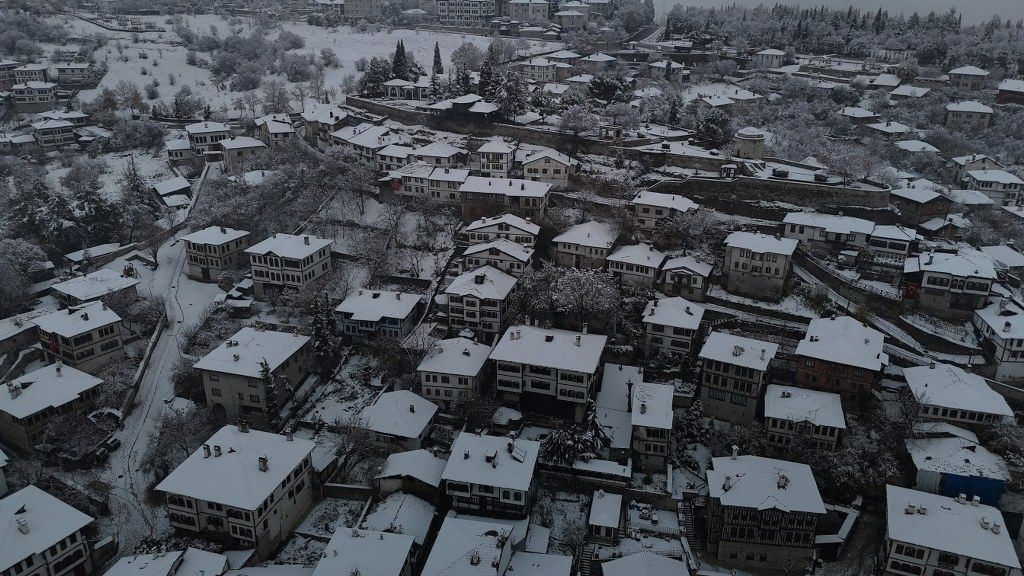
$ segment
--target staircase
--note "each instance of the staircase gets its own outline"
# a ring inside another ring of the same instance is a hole
[[[694,528],[694,508],[692,499],[684,499],[679,505],[678,510],[681,517],[681,523],[684,535],[692,547],[696,544],[695,540],[696,536]]]
[[[587,576],[591,575],[593,555],[597,547],[595,543],[589,542],[584,545],[582,553],[579,558],[578,573],[581,576]]]

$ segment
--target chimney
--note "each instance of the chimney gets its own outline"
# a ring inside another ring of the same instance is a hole
[[[258,464],[260,472],[267,472],[269,467],[269,462],[267,456],[260,456],[258,459]]]
[[[27,520],[22,517],[16,519],[18,530],[21,534],[28,534],[30,531]]]
[[[760,355],[760,358],[762,361],[765,360],[766,352],[766,350],[762,348]]]
[[[738,458],[739,448],[736,444],[731,447],[732,452],[731,457],[731,459],[735,460]]]
[[[972,498],[971,503],[971,505],[976,507],[980,505],[980,498],[977,494]]]
[[[474,276],[474,283],[478,285],[482,285],[483,284],[485,279],[485,275],[483,274],[478,274]]]
[[[581,345],[581,336],[579,335],[577,335],[575,339],[575,345],[576,347],[580,347]]]
[[[994,520],[991,527],[991,531],[995,534],[1000,534],[1001,530],[1001,526],[999,522]]]
[[[213,448],[213,453],[214,457],[220,457],[222,454],[222,450],[220,446],[218,445],[214,445]]]
[[[304,236],[304,243],[305,245],[309,245],[310,244],[310,240],[308,235],[306,236]]]
[[[238,362],[240,358],[241,357],[237,354],[233,354],[232,357],[234,362]]]
[[[464,460],[468,460],[470,458],[470,454],[471,455],[469,450],[465,450],[463,454],[463,458]]]
[[[209,444],[203,444],[202,449],[203,447],[204,458],[209,458],[211,455],[211,449]]]
[[[588,323],[583,323],[582,326],[582,332],[584,335],[588,334]]]
[[[723,490],[727,492],[731,489],[732,485],[732,478],[731,476],[727,476],[723,484]]]
[[[83,321],[88,321],[89,319],[88,313],[87,312],[83,312],[83,313],[81,316],[81,317]]]
[[[237,430],[241,433],[249,433],[249,428],[248,421],[243,418],[238,418],[236,422]]]
[[[409,412],[411,413],[415,413],[415,408],[413,404],[409,404]]]
[[[1004,321],[1003,331],[1005,332],[1009,332],[1011,329],[1011,322],[1007,321],[1005,323]]]
[[[289,427],[284,430],[284,435],[286,439],[286,441],[291,442],[292,442],[294,438],[293,435],[293,430]]]
[[[58,359],[55,366],[55,373],[57,377],[61,377],[62,375],[62,360]]]
[[[226,234],[226,228],[223,226],[221,226],[220,229],[220,231],[222,234]]]
[[[777,486],[779,490],[784,490],[788,486],[789,480],[788,476],[780,472],[778,476]]]

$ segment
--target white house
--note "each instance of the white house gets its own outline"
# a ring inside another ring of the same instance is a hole
[[[512,167],[515,148],[497,138],[486,142],[471,154],[471,172],[482,177],[501,178],[507,177]]]
[[[5,444],[29,452],[40,443],[48,425],[53,421],[76,413],[81,414],[92,409],[103,381],[96,377],[60,363],[55,363],[29,372],[6,383],[6,392],[0,391],[0,436]]]
[[[674,389],[672,385],[641,382],[632,385],[630,402],[632,433],[632,451],[637,462],[642,469],[661,471],[667,468],[670,441],[670,434],[673,424],[673,397]]]
[[[85,576],[93,572],[92,550],[83,531],[92,523],[94,519],[33,485],[30,485],[0,500],[0,516],[4,522],[3,539],[4,544],[0,552],[0,568],[5,574],[31,576],[55,576],[64,575]]]
[[[333,241],[306,234],[296,235],[281,233],[275,233],[270,237],[244,250],[249,256],[252,274],[254,294],[257,299],[263,299],[269,290],[301,290],[328,272],[331,268],[330,251]]]
[[[533,480],[541,443],[535,441],[461,432],[452,444],[451,454],[443,472],[444,492],[453,508],[460,511],[492,515],[522,517],[528,514],[531,507],[536,485]]]
[[[636,195],[631,202],[635,210],[638,225],[643,228],[652,229],[657,227],[662,222],[679,214],[688,212],[697,208],[697,204],[687,198],[680,195],[660,193],[644,190]]]
[[[136,287],[140,280],[133,277],[124,275],[106,267],[101,269],[51,285],[53,295],[61,306],[68,307],[79,306],[86,303],[101,300],[109,303],[115,300],[123,300],[127,302],[133,302],[137,297]]]
[[[424,297],[416,294],[393,291],[361,289],[349,294],[337,307],[336,311],[341,317],[342,330],[345,335],[352,338],[362,338],[385,337],[400,338],[410,333],[415,325],[424,303]]]
[[[531,221],[512,214],[504,214],[497,216],[480,218],[466,225],[458,234],[459,243],[468,245],[491,241],[502,238],[514,241],[526,247],[532,248],[536,243],[541,227]]]
[[[489,343],[493,342],[505,327],[506,300],[518,282],[517,278],[489,265],[477,269],[468,271],[455,278],[445,291],[444,296],[447,301],[446,313],[450,327],[454,330],[468,329],[473,331],[480,340]]]
[[[1000,298],[999,301],[983,308],[974,311],[972,322],[975,328],[982,333],[983,350],[996,367],[995,379],[1002,381],[1008,379],[1018,379],[1024,377],[1024,309],[1012,302]]]
[[[786,449],[795,443],[804,442],[807,447],[814,449],[834,450],[842,431],[846,429],[845,418],[840,395],[832,393],[772,384],[765,389],[764,402],[764,417],[770,445]]]
[[[1024,185],[1024,181],[1015,175],[1004,170],[996,169],[972,170],[966,172],[965,178],[968,189],[981,191],[989,197],[997,205],[1006,206],[1016,204]]]
[[[859,249],[866,246],[875,226],[873,222],[860,218],[827,214],[815,212],[789,212],[783,220],[783,235],[787,238],[795,239],[806,244],[819,246],[834,250],[840,250],[848,248]]]
[[[457,337],[437,341],[430,348],[423,359],[417,367],[417,372],[424,397],[437,405],[447,413],[461,401],[479,395],[485,371],[486,364],[492,349],[489,345],[463,337]]]
[[[644,243],[633,245],[621,246],[608,255],[606,259],[608,270],[616,280],[623,284],[653,288],[662,265],[667,257],[665,253],[658,250],[652,245]]]
[[[528,180],[546,182],[557,188],[566,188],[569,183],[569,177],[579,162],[567,155],[550,148],[543,148],[526,156],[522,161],[523,177]]]
[[[206,121],[187,125],[186,124],[185,129],[189,143],[194,155],[199,156],[203,156],[222,151],[217,143],[231,136],[231,128],[226,124],[218,122]]]
[[[261,140],[269,146],[279,146],[284,144],[295,138],[296,133],[290,118],[287,114],[279,113],[264,116],[256,119],[255,122]]]
[[[659,290],[667,295],[683,297],[693,301],[703,301],[707,290],[713,269],[712,265],[701,261],[692,256],[678,256],[668,258],[663,264],[659,273],[656,285]]]
[[[427,177],[427,188],[429,196],[435,200],[443,203],[457,205],[461,202],[460,188],[469,176],[470,171],[466,169],[443,167],[435,167]]]
[[[94,302],[75,308],[69,308],[32,319],[38,330],[39,340],[44,356],[49,363],[59,361],[83,371],[91,373],[97,372],[109,362],[123,356],[124,350],[121,335],[121,317],[101,302]]]
[[[920,414],[923,419],[943,421],[958,425],[966,425],[978,427],[990,427],[1003,423],[1012,423],[1015,415],[1003,396],[991,388],[981,376],[967,372],[957,366],[933,363],[929,365],[905,368],[903,374],[907,381],[909,391],[920,406]]]
[[[461,265],[460,270],[473,270],[482,266],[490,266],[519,278],[531,267],[534,249],[504,238],[499,238],[491,241],[467,247],[460,259]]]
[[[701,306],[679,297],[656,299],[649,302],[644,311],[642,320],[644,325],[647,351],[649,355],[663,354],[669,356],[688,356],[691,352],[691,342],[698,334],[705,309]]]
[[[581,224],[577,224],[552,239],[551,244],[555,263],[561,266],[580,268],[593,268],[600,269],[605,267],[609,253],[618,235],[616,228],[611,224],[595,221],[590,221]]]
[[[769,371],[779,348],[779,344],[716,331],[709,334],[699,354],[702,372],[701,379],[700,400],[707,414],[717,419],[742,424],[748,424],[754,421],[769,377]]]
[[[312,507],[315,480],[311,462],[311,455],[315,445],[312,441],[249,429],[247,424],[241,423],[237,426],[223,426],[157,485],[154,490],[165,494],[167,514],[173,529],[201,533],[213,533],[229,539],[234,546],[256,549],[256,558],[265,559],[281,544]]]
[[[425,439],[429,436],[434,416],[437,411],[437,406],[428,400],[408,390],[397,390],[381,394],[374,403],[364,408],[359,414],[356,425],[373,432],[375,444],[389,451],[406,451],[419,449]]]
[[[798,243],[794,238],[778,238],[759,233],[741,232],[732,232],[725,241],[726,247],[724,270],[726,277],[726,288],[731,292],[771,298],[780,297],[791,266],[792,257]]]
[[[188,277],[203,282],[215,281],[225,271],[240,267],[243,262],[245,251],[249,244],[249,231],[232,229],[221,226],[211,226],[204,229],[193,232],[183,237],[188,265],[187,272]]]

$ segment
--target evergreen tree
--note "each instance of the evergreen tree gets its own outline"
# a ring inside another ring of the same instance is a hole
[[[493,103],[498,106],[499,114],[507,119],[511,119],[525,112],[528,108],[528,90],[526,82],[518,72],[508,71],[503,77],[494,91]]]
[[[67,201],[63,196],[57,193],[40,178],[14,179],[12,181],[14,189],[9,199],[7,219],[12,237],[25,239],[36,238],[41,244],[50,244],[59,249],[67,248],[66,244],[74,240],[70,236],[76,236],[72,213]]]
[[[442,63],[441,54],[439,48],[439,43],[435,41],[432,70],[434,74],[444,74],[444,68]]]
[[[436,73],[432,73],[430,81],[429,98],[432,101],[438,101],[444,99],[446,95],[446,90],[440,79]]]
[[[83,229],[87,243],[93,245],[107,243],[115,240],[120,226],[121,212],[114,204],[109,201],[96,189],[85,189],[76,194],[73,205],[73,209]]]
[[[472,84],[471,77],[468,70],[464,65],[458,71],[457,76],[457,80],[460,92],[463,94],[469,94],[472,90]]]
[[[396,46],[394,57],[392,61],[391,71],[394,78],[408,80],[409,70],[409,65],[403,42],[399,40]]]
[[[497,55],[496,48],[493,43],[488,48],[488,53],[482,64],[479,74],[478,93],[488,100],[493,100],[493,95],[495,68],[497,64]]]
[[[264,388],[265,405],[267,408],[267,413],[268,423],[271,429],[276,429],[280,416],[280,412],[279,397],[277,388],[278,386],[265,358],[260,361],[260,378]]]
[[[329,375],[337,359],[335,340],[336,325],[333,311],[330,306],[326,292],[322,299],[318,298],[314,300],[312,307],[312,330],[313,364],[318,375],[323,379]]]
[[[127,242],[132,242],[136,240],[135,235],[138,230],[157,213],[163,209],[162,203],[139,172],[133,154],[124,168],[121,178],[121,187],[119,203],[124,224],[127,228]]]

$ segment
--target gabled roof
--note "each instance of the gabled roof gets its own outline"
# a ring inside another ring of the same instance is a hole
[[[31,320],[41,331],[70,338],[116,322],[120,322],[121,318],[113,311],[100,302],[94,302],[80,307],[65,309]]]
[[[883,351],[884,335],[849,316],[820,318],[811,320],[804,338],[798,343],[795,353],[797,355],[875,371],[879,370],[888,363],[888,357]]]
[[[452,446],[450,457],[442,475],[442,480],[526,491],[530,490],[541,443],[535,441],[461,432],[456,438]]]
[[[608,338],[603,335],[523,325],[518,325],[508,328],[491,353],[492,360],[522,363],[545,367],[591,374],[595,373]]]
[[[976,76],[988,76],[990,72],[972,65],[967,65],[950,70],[948,74],[954,74]]]
[[[498,576],[505,574],[514,543],[521,541],[526,535],[528,520],[517,522],[480,517],[457,515],[450,513],[445,519],[419,576]],[[480,559],[474,563],[475,557]]]
[[[641,266],[645,266],[656,269],[660,268],[666,257],[664,253],[659,250],[655,249],[653,245],[641,243],[640,244],[621,246],[608,255],[607,260]]]
[[[824,426],[842,429],[846,429],[844,412],[839,394],[794,387],[771,384],[766,389],[764,399],[764,417],[769,418],[775,418],[795,422],[809,422],[817,426]]]
[[[0,542],[4,542],[0,549],[0,571],[6,571],[16,564],[35,554],[41,554],[51,547],[90,524],[94,519],[33,485],[30,485],[0,500]],[[18,519],[25,523],[27,531],[19,530]]]
[[[352,314],[352,320],[378,322],[384,318],[391,318],[405,320],[425,297],[417,294],[380,290],[359,289],[355,292],[351,293],[336,307],[336,311],[345,314]]]
[[[709,277],[713,269],[713,265],[701,261],[692,256],[678,256],[667,259],[662,266],[662,270],[668,272],[678,270],[687,270],[703,277]]]
[[[540,232],[540,226],[521,217],[511,214],[503,214],[503,215],[491,217],[484,217],[472,222],[464,228],[468,231],[473,231],[482,229],[499,224],[506,224],[511,228],[519,229],[529,234],[535,235]]]
[[[716,331],[709,334],[699,354],[702,359],[712,360],[765,372],[778,351],[778,344]]]
[[[310,341],[309,337],[293,333],[259,330],[248,326],[244,327],[197,362],[195,368],[202,370],[259,378],[261,373],[261,363],[265,361],[272,372]]]
[[[492,241],[476,244],[465,249],[464,256],[488,252],[493,249],[521,262],[526,262],[534,255],[534,249],[525,247],[521,244],[505,238],[497,238]]]
[[[470,271],[464,272],[454,279],[445,291],[445,294],[463,296],[469,295],[481,299],[491,299],[502,300],[507,297],[517,282],[516,278],[490,265],[486,265]]]
[[[248,231],[216,226],[210,226],[206,228],[191,233],[181,238],[185,241],[196,244],[215,245],[219,245],[248,236]]]
[[[359,418],[363,427],[378,433],[404,438],[418,438],[430,423],[437,410],[437,405],[408,390],[399,390],[384,393],[379,396],[376,402],[363,409],[359,414]]]
[[[709,495],[720,500],[722,505],[763,510],[775,509],[785,512],[804,512],[824,515],[826,511],[812,472],[809,466],[787,461],[747,455],[732,457],[712,458],[712,468],[707,471]]]
[[[972,179],[984,182],[993,182],[1001,184],[1011,184],[1024,185],[1024,181],[1015,175],[1004,170],[974,170],[966,173]]]
[[[381,471],[376,477],[377,479],[410,477],[431,486],[439,487],[442,474],[447,461],[434,455],[429,451],[420,449],[404,452],[394,453],[388,456]]]
[[[697,330],[699,326],[705,311],[704,307],[681,297],[666,298],[651,300],[645,308],[642,319],[643,322],[683,329]]]

